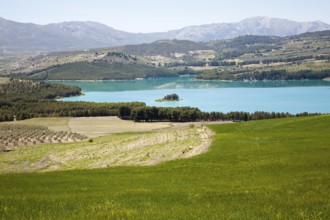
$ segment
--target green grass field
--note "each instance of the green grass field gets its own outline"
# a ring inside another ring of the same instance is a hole
[[[216,134],[216,139],[207,153],[191,158],[167,162],[156,166],[140,167],[119,167],[103,169],[66,171],[45,173],[13,174],[0,175],[0,219],[330,219],[330,144],[329,140],[330,128],[330,114],[314,117],[256,121],[218,125],[209,125]]]

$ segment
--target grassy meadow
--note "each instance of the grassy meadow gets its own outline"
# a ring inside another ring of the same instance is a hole
[[[192,158],[172,161],[153,166],[125,166],[100,169],[64,171],[38,173],[0,174],[0,219],[329,219],[330,213],[330,144],[329,140],[330,126],[330,114],[321,116],[255,121],[208,126],[215,132],[215,140],[208,152]]]

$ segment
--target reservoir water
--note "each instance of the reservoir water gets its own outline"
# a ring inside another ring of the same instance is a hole
[[[252,112],[256,111],[300,113],[302,112],[317,113],[330,113],[330,82],[322,80],[296,81],[264,81],[234,82],[212,81],[201,81],[194,78],[185,76],[178,78],[155,79],[124,81],[60,81],[64,84],[75,85],[82,88],[84,95],[75,97],[63,98],[62,101],[80,101],[103,102],[128,102],[139,101],[144,102],[149,106],[162,106],[166,107],[187,106],[196,107],[203,111],[209,112],[214,111],[226,112],[235,111],[241,111]],[[163,98],[166,94],[177,93],[182,100],[175,102],[157,102],[154,100]]]

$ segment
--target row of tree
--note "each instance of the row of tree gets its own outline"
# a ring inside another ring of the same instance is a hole
[[[206,80],[241,80],[304,80],[308,79],[311,80],[322,79],[330,77],[330,69],[318,70],[312,70],[308,69],[304,70],[288,71],[284,69],[261,70],[251,70],[239,69],[234,71],[228,71],[208,70],[204,72],[204,74],[199,75],[195,78]]]
[[[168,108],[170,107],[153,107],[143,106],[131,109],[130,107],[126,106],[122,106],[119,108],[119,112],[118,116],[122,119],[131,120],[138,122],[163,122],[167,121],[172,122],[184,122],[207,121],[245,121],[267,119],[282,118],[298,116],[303,116],[314,115],[316,114],[310,114],[306,112],[299,114],[294,115],[289,113],[285,113],[257,111],[253,113],[238,111],[230,112],[226,113],[218,112],[201,112],[198,108],[184,107]]]
[[[145,103],[140,102],[122,103],[104,103],[82,102],[60,102],[53,100],[35,100],[33,101],[21,101],[13,103],[3,103],[0,107],[0,121],[10,121],[14,120],[14,116],[17,120],[21,120],[38,117],[82,117],[105,116],[118,116],[119,112],[119,108],[124,105],[129,107],[131,109],[139,107],[145,106]]]
[[[181,63],[178,62],[174,63],[167,64],[168,67],[189,66],[207,66],[205,65],[212,66],[231,66],[242,65],[259,64],[261,63],[266,64],[284,62],[294,62],[306,60],[315,58],[317,60],[330,60],[330,56],[326,55],[321,55],[315,56],[311,55],[307,55],[305,56],[287,57],[283,57],[268,59],[261,59],[263,58],[252,60],[247,60],[238,62],[232,61],[226,61],[222,60],[224,59],[222,56],[221,60],[222,59],[221,61],[216,60],[204,61],[192,61]],[[234,58],[239,57],[233,55],[232,57]],[[236,52],[239,53],[241,52]]]

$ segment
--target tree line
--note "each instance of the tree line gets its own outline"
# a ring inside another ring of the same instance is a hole
[[[185,122],[208,121],[244,121],[268,119],[305,116],[314,115],[306,112],[298,114],[293,114],[287,113],[257,111],[252,113],[239,111],[234,111],[226,113],[220,112],[201,112],[198,108],[186,107],[157,107],[141,106],[133,109],[128,106],[122,106],[119,108],[118,117],[127,120],[132,120],[136,122]]]
[[[235,121],[245,121],[265,119],[280,118],[299,116],[307,116],[312,114],[307,113],[297,114],[296,115],[287,113],[269,112],[254,112],[254,113],[235,111],[226,113],[218,112],[201,112],[198,108],[184,107],[176,107],[172,108],[168,107],[150,107],[141,102],[123,103],[102,103],[80,102],[59,102],[51,100],[49,101],[43,101],[23,103],[18,103],[11,106],[5,105],[0,106],[0,121],[13,121],[15,117],[18,120],[40,117],[85,117],[108,116],[117,116],[122,119],[127,120],[132,120],[136,122],[184,122],[207,121],[222,121],[226,120]]]
[[[241,80],[304,80],[308,79],[311,80],[322,79],[330,77],[330,69],[318,70],[308,70],[310,69],[302,70],[288,71],[285,69],[260,70],[251,70],[239,69],[234,71],[228,71],[208,70],[204,72],[204,74],[199,75],[195,78],[206,80]]]
[[[64,102],[53,100],[34,100],[25,102],[21,101],[13,103],[3,102],[0,103],[0,121],[13,121],[15,117],[18,120],[22,120],[31,118],[42,117],[82,117],[105,116],[118,116],[119,108],[124,105],[132,109],[138,107],[145,106],[145,103],[140,102],[122,103],[104,103],[82,102]]]

